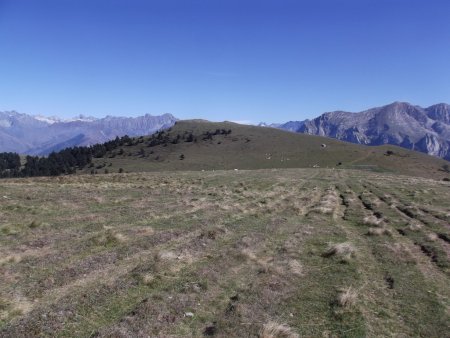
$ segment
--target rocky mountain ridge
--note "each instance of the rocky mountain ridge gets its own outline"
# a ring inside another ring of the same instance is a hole
[[[282,129],[297,132],[330,137],[354,143],[369,145],[391,144],[418,151],[450,160],[450,105],[442,103],[425,108],[404,102],[395,102],[388,105],[371,109],[357,113],[341,111],[327,112],[312,120],[300,121],[290,121],[277,127]]]
[[[158,116],[147,115],[136,117],[120,117],[108,116],[104,118],[94,118],[81,115],[75,118],[66,120],[53,117],[33,116],[13,111],[8,112],[0,112],[0,152],[16,152],[21,154],[42,155],[68,147],[75,146],[82,146],[105,142],[114,138],[126,135],[133,136],[147,135],[159,130],[171,127],[178,120],[170,114],[165,114]]]

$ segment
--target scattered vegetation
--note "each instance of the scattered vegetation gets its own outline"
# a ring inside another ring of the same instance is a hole
[[[316,168],[307,169],[216,171],[141,173],[117,173],[119,167],[109,167],[109,158],[105,164],[111,174],[6,179],[0,182],[0,337],[52,336],[71,337],[203,337],[366,337],[405,336],[446,337],[450,331],[450,261],[449,248],[450,194],[447,183],[414,177],[357,171]],[[182,161],[178,161],[179,151],[170,159],[176,163],[190,161],[192,153]],[[171,131],[180,134],[180,144],[185,144],[182,134],[174,127]],[[133,147],[123,144],[124,155]],[[145,146],[146,137],[136,147]]]

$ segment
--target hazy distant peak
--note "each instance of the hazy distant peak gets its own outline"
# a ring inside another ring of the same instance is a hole
[[[79,121],[88,122],[92,122],[97,120],[99,119],[91,116],[88,116],[81,114],[73,118],[65,120],[64,122]]]
[[[102,118],[98,118],[82,115],[71,118],[50,117],[42,115],[33,116],[12,111],[10,112],[0,112],[0,152],[17,152],[23,154],[45,154],[62,149],[61,147],[88,145],[105,142],[116,137],[125,135],[134,136],[149,135],[159,130],[171,127],[177,120],[171,113],[158,116],[147,115],[136,117],[117,117],[109,116]]]
[[[266,127],[277,128],[282,124],[280,123],[271,123],[261,122],[257,124],[257,126]]]
[[[36,120],[47,123],[47,124],[51,124],[62,121],[58,118],[54,117],[48,117],[41,115],[36,115],[34,116],[33,116]]]

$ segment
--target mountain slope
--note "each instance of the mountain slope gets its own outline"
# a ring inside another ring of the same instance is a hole
[[[317,136],[293,133],[273,128],[246,126],[228,122],[216,123],[198,120],[178,121],[172,128],[149,137],[141,137],[134,140],[130,145],[119,147],[109,152],[102,158],[95,158],[91,168],[85,168],[83,172],[117,172],[121,169],[129,172],[146,171],[237,169],[292,168],[320,167],[366,169],[442,179],[448,176],[442,169],[446,161],[420,153],[393,146],[368,147]]]
[[[0,112],[0,152],[15,152],[23,154],[40,155],[45,155],[51,152],[60,150],[67,146],[82,146],[105,142],[119,136],[127,135],[133,136],[150,134],[158,130],[172,126],[176,120],[170,113],[159,116],[146,115],[134,118],[108,116],[100,119],[81,117],[75,119],[65,120],[54,118],[45,118],[41,116],[32,116],[15,112]]]
[[[395,102],[389,105],[371,109],[358,113],[338,111],[326,113],[314,119],[300,122],[290,122],[279,127],[282,129],[315,135],[326,136],[354,143],[370,145],[393,144],[450,160],[450,106],[446,104],[439,104],[424,108],[401,102]]]

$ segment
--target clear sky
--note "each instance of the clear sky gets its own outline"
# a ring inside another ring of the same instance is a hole
[[[79,114],[96,116],[113,115],[138,116],[146,113],[157,114],[168,112],[179,118],[203,118],[213,120],[240,120],[276,122],[312,118],[326,111],[339,110],[358,111],[396,101],[405,101],[424,106],[442,102],[450,103],[450,0],[145,0],[0,0],[0,110],[15,110],[26,113],[69,117]]]

